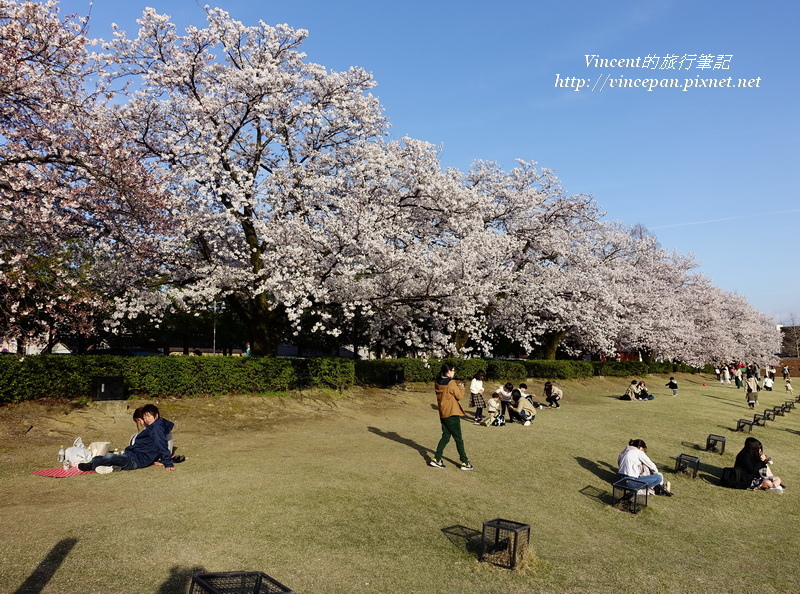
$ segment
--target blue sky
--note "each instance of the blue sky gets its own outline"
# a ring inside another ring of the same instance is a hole
[[[474,159],[494,160],[509,169],[519,157],[555,170],[567,192],[592,194],[610,219],[648,227],[666,247],[695,255],[703,270],[719,287],[744,295],[755,307],[785,322],[791,312],[800,315],[800,282],[797,233],[800,222],[800,192],[790,180],[790,163],[798,161],[800,69],[795,46],[800,23],[800,4],[793,0],[715,2],[623,0],[612,2],[585,1],[363,0],[324,1],[220,0],[214,4],[249,25],[261,20],[310,30],[304,48],[310,60],[339,71],[355,64],[372,72],[394,136],[407,135],[441,145],[443,164],[465,170]],[[146,5],[171,15],[179,26],[205,23],[200,0],[94,0],[90,35],[109,38],[111,21],[134,35],[134,21]],[[682,69],[587,67],[585,55],[622,59],[693,55],[727,56],[718,68],[702,69],[686,60]],[[732,87],[657,88],[611,87],[619,79],[658,79],[731,81]],[[88,13],[89,0],[61,0],[62,12]],[[557,77],[588,80],[583,90],[556,85]],[[740,78],[755,86],[736,87]]]

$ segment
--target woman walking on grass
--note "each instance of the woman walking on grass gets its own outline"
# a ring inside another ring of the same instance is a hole
[[[473,469],[465,451],[461,431],[461,418],[465,413],[459,401],[464,394],[463,383],[454,379],[455,367],[449,363],[444,363],[435,384],[435,388],[442,431],[442,435],[437,447],[434,459],[429,462],[430,466],[437,468],[445,468],[442,458],[444,449],[451,437],[455,440],[460,459],[460,469],[468,471]]]

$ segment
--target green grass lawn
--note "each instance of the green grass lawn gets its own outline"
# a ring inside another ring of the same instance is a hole
[[[790,487],[782,494],[730,490],[717,486],[722,467],[731,465],[747,434],[733,432],[739,417],[752,417],[741,390],[722,386],[706,376],[680,375],[680,395],[672,398],[662,375],[647,378],[657,398],[646,403],[617,400],[630,380],[605,378],[561,382],[567,399],[560,410],[542,409],[531,427],[482,428],[464,422],[465,443],[475,471],[457,470],[454,444],[445,451],[445,471],[426,466],[440,434],[432,385],[334,398],[314,397],[190,399],[160,401],[163,416],[176,421],[175,442],[189,459],[171,474],[156,467],[132,472],[53,479],[29,474],[32,470],[52,467],[57,447],[81,435],[86,442],[106,438],[121,446],[134,429],[126,410],[26,404],[0,415],[4,437],[0,455],[0,489],[6,526],[0,546],[0,592],[185,592],[195,571],[264,571],[299,593],[390,592],[800,592],[798,519],[800,483],[795,453],[800,439],[800,409],[752,430],[775,460],[773,469]],[[609,506],[617,455],[630,438],[646,439],[649,454],[672,484],[674,498],[650,497],[650,505],[636,516]],[[533,554],[522,571],[508,571],[477,561],[478,536],[484,522],[498,517],[530,524]],[[702,457],[699,477],[672,474],[675,457],[682,452]],[[728,437],[724,456],[703,451],[709,432]],[[762,392],[759,411],[787,400],[784,391]],[[542,382],[530,380],[532,391],[540,394]]]

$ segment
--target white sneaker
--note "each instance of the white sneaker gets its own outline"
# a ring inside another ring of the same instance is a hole
[[[530,426],[531,424],[531,422],[529,421],[525,421],[523,425],[526,426]]]
[[[784,489],[782,487],[778,486],[779,487],[774,487],[767,489],[767,491],[775,493],[783,493]]]
[[[113,472],[113,467],[111,466],[98,466],[95,470],[96,473],[101,474],[108,474]]]

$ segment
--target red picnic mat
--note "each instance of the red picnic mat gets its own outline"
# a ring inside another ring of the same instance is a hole
[[[86,471],[82,471],[77,468],[77,466],[73,466],[67,469],[64,469],[60,467],[56,468],[36,471],[32,474],[55,478],[66,478],[96,472],[92,470]]]

